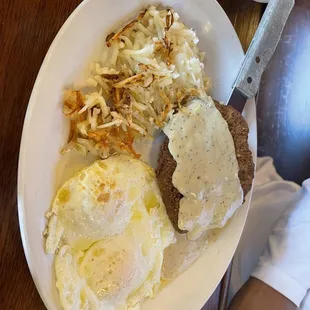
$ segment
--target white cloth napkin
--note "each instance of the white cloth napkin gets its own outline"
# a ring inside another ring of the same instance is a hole
[[[230,290],[230,300],[251,275],[260,279],[280,292],[299,306],[303,299],[300,309],[310,309],[310,295],[305,296],[310,286],[310,180],[304,182],[302,189],[297,184],[283,180],[276,172],[271,158],[259,158],[257,162],[257,169],[252,200],[246,224],[234,258]]]

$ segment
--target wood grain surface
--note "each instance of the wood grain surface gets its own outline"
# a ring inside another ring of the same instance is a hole
[[[0,55],[0,160],[1,175],[0,184],[0,289],[1,310],[45,309],[43,304],[36,290],[28,269],[21,242],[18,223],[16,194],[17,168],[19,147],[24,117],[28,102],[35,79],[45,55],[56,34],[66,19],[81,1],[75,0],[0,0],[0,40],[1,44]],[[248,0],[220,0],[221,4],[231,19],[241,39],[243,47],[247,49],[261,16],[263,5],[255,4]],[[203,309],[214,310],[219,309],[222,299],[222,309],[225,308],[225,297],[222,293],[228,286],[229,274]],[[32,173],[39,173],[37,170]]]
[[[48,48],[61,26],[80,1],[76,0],[49,0],[45,1],[35,0],[28,1],[20,0],[0,0],[0,38],[1,42],[0,57],[0,127],[0,168],[1,174],[0,185],[0,291],[1,309],[7,310],[46,309],[37,292],[29,272],[22,247],[18,223],[16,193],[18,156],[20,140],[25,112],[34,82]]]

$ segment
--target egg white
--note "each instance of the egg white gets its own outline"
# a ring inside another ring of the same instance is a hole
[[[154,296],[161,282],[161,271],[163,260],[163,250],[174,241],[174,232],[166,213],[160,194],[153,169],[139,161],[124,155],[117,155],[104,160],[100,160],[77,174],[63,185],[56,195],[52,207],[52,212],[47,229],[46,251],[55,255],[55,262],[56,284],[59,291],[60,300],[64,309],[136,309],[144,298]]]

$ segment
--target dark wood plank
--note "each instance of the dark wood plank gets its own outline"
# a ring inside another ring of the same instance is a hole
[[[16,193],[17,167],[20,139],[24,117],[30,94],[37,74],[43,59],[49,47],[57,32],[71,12],[81,2],[77,0],[64,1],[60,0],[47,1],[35,0],[27,1],[21,0],[0,0],[0,39],[1,43],[0,56],[0,122],[1,126],[0,135],[0,169],[1,173],[0,184],[0,217],[1,221],[0,230],[0,290],[1,310],[45,309],[32,281],[26,262],[21,243],[17,216]]]
[[[275,161],[275,165],[280,174],[286,179],[300,183],[310,176],[310,76],[310,1],[306,0],[296,0],[296,5],[285,29],[282,38],[276,51],[262,79],[261,88],[258,98],[258,138],[259,148],[258,152],[259,156],[263,156],[268,155],[273,157]]]
[[[228,293],[231,275],[231,263],[223,278],[212,295],[208,301],[203,307],[201,310],[226,310],[227,306]]]
[[[230,282],[232,270],[232,262],[231,262],[223,279],[221,285],[221,293],[219,305],[218,309],[221,310],[226,310],[228,302],[228,297]]]
[[[207,303],[203,306],[201,310],[217,310],[219,307],[221,292],[221,282],[213,293],[212,295],[209,299]]]
[[[265,5],[258,3],[256,3],[251,0],[219,0],[219,2],[228,16],[235,29],[243,47],[246,52],[250,44],[255,33],[263,13],[265,8]]]

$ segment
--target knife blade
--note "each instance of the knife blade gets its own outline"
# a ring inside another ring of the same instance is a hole
[[[268,5],[245,57],[233,87],[233,90],[227,104],[233,107],[241,113],[243,110],[247,100],[254,98],[257,93],[262,75],[274,52],[280,40],[284,28],[290,14],[294,6],[295,2],[294,0],[271,0]]]

